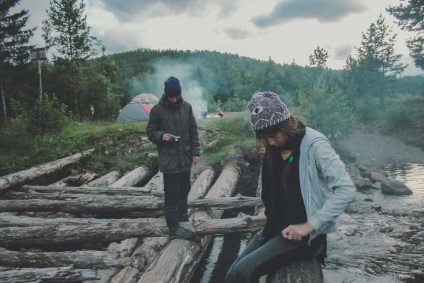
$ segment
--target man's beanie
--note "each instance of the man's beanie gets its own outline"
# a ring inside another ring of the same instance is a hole
[[[164,92],[166,96],[174,96],[181,95],[181,88],[180,81],[176,78],[172,76],[168,78],[164,83],[165,89],[164,87]]]
[[[251,124],[254,130],[256,131],[264,129],[270,127],[288,119],[289,119],[290,115],[289,111],[286,105],[281,100],[278,95],[272,92],[256,92],[252,97],[249,103],[248,102],[248,107],[251,113]]]

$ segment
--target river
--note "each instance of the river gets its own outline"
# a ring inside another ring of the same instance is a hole
[[[248,233],[230,233],[232,234],[219,235],[215,235],[196,271],[192,278],[191,283],[225,283],[225,275],[229,267],[239,254],[245,247],[248,241],[247,237]],[[424,164],[411,163],[413,164],[391,165],[384,166],[384,170],[388,173],[390,178],[399,180],[405,184],[413,191],[413,195],[400,197],[396,196],[388,196],[381,194],[374,194],[375,202],[384,201],[385,209],[393,209],[396,205],[396,209],[403,208],[423,210],[424,196]],[[349,282],[363,282],[359,279],[351,279],[352,274],[348,274],[334,270],[324,270],[325,283],[331,283],[342,282],[344,276],[349,276]],[[225,217],[233,217],[231,213],[227,213]],[[396,201],[399,199],[403,200],[400,202]]]

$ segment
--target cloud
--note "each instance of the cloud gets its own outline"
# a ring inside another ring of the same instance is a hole
[[[250,37],[252,34],[251,32],[245,29],[238,28],[234,27],[229,27],[231,28],[225,28],[224,31],[231,39],[236,39],[234,40],[243,39]]]
[[[339,46],[334,49],[334,58],[338,60],[346,60],[346,58],[350,55],[355,55],[353,54],[352,53],[354,47],[352,46],[354,45],[342,45],[344,46]]]
[[[337,0],[287,0],[278,2],[270,13],[263,15],[257,16],[252,19],[253,24],[259,28],[264,28],[296,20],[297,19],[315,19],[321,22],[335,22],[352,13],[359,13],[365,10],[365,6],[364,3],[358,0],[343,1]]]
[[[219,16],[226,17],[232,14],[237,8],[237,4],[240,0],[227,1],[227,0],[208,1],[200,0],[145,0],[141,1],[135,0],[118,1],[114,0],[94,0],[105,9],[111,11],[120,21],[130,21],[135,18],[138,19],[142,18],[147,19],[172,15],[187,14],[193,16],[200,17],[209,13],[212,9],[217,7]]]

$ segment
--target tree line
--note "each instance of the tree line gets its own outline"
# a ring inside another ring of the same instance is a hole
[[[364,120],[371,119],[378,113],[386,112],[388,98],[392,99],[407,95],[417,98],[424,96],[423,77],[400,77],[406,67],[401,61],[401,55],[395,53],[396,35],[381,14],[377,18],[362,35],[361,45],[355,48],[355,54],[347,56],[344,70],[333,70],[327,67],[328,52],[318,45],[309,57],[309,66],[300,66],[294,62],[290,64],[278,64],[271,58],[266,61],[252,59],[234,54],[206,51],[137,49],[133,51],[106,55],[106,47],[91,34],[84,11],[85,5],[84,0],[59,0],[51,1],[42,27],[43,37],[47,47],[55,50],[52,61],[41,61],[43,92],[39,93],[38,62],[30,61],[28,53],[35,47],[29,44],[35,29],[26,27],[29,15],[28,9],[11,14],[12,9],[19,4],[21,0],[7,0],[0,3],[0,53],[1,127],[6,127],[12,120],[23,119],[35,127],[36,134],[59,129],[67,119],[83,120],[114,120],[123,106],[136,94],[157,90],[155,96],[161,96],[160,85],[153,79],[157,68],[161,64],[189,66],[187,78],[199,83],[210,112],[220,107],[225,111],[245,111],[247,102],[254,92],[267,90],[277,92],[289,106],[300,107],[304,116],[316,127],[335,139],[352,123],[354,117]],[[416,35],[406,42],[416,66],[424,70],[423,31],[424,14],[420,0],[410,0],[406,3],[386,10],[396,17],[398,25]]]

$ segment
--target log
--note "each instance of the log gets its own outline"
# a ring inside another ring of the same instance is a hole
[[[4,227],[0,228],[0,246],[21,246],[66,244],[88,242],[105,242],[118,241],[134,237],[150,236],[156,237],[169,234],[164,219],[148,218],[143,219],[92,219],[90,223],[78,224],[67,224],[36,226],[14,227]],[[260,229],[266,219],[262,216],[246,216],[248,217],[213,220],[197,220],[180,224],[183,228],[190,231],[199,236],[216,234],[229,233],[239,231],[254,231]]]
[[[102,187],[107,186],[117,181],[120,175],[119,172],[115,171],[112,171],[102,176],[101,177],[90,182],[81,186],[82,187]]]
[[[37,267],[45,268],[50,267],[55,267],[72,266],[75,268],[89,269],[108,268],[114,267],[115,268],[119,268],[127,265],[131,262],[129,257],[121,257],[121,255],[117,253],[110,253],[102,251],[95,251],[90,250],[70,252],[66,251],[62,252],[44,252],[36,250],[34,251],[10,251],[0,247],[0,265],[8,267],[32,268]]]
[[[132,256],[132,261],[131,265],[124,268],[112,278],[111,282],[116,283],[122,283],[137,282],[145,271],[158,256],[163,248],[168,242],[168,237],[148,237],[143,239],[143,244],[136,250]],[[195,181],[188,195],[188,199],[197,199],[205,196],[206,193],[212,183],[215,173],[211,168],[206,168]]]
[[[49,194],[90,194],[119,195],[123,195],[156,196],[164,196],[163,191],[157,190],[153,190],[149,187],[131,187],[119,188],[107,186],[100,186],[92,187],[94,186],[69,187],[70,186],[64,187],[42,186],[24,185],[22,190],[27,194],[37,193],[44,194],[42,193]],[[14,195],[18,193],[23,194],[23,192],[11,191],[6,195]]]
[[[157,259],[143,275],[137,283],[164,282],[189,282],[207,247],[212,237],[208,236],[199,239],[189,241],[176,239],[171,241],[161,253]],[[212,198],[227,197],[231,195],[235,188],[238,181],[240,172],[237,164],[227,164],[216,181],[207,194],[205,199]],[[214,221],[222,223],[227,222],[232,226],[239,219],[207,220],[221,217],[222,211],[201,210],[192,215],[192,222],[196,227],[196,235],[206,235],[200,232],[201,228],[196,223],[214,222]],[[260,225],[252,229],[254,230],[259,229]],[[260,218],[264,221],[264,216]],[[185,229],[187,227],[182,225]],[[206,232],[207,229],[202,232]],[[235,226],[230,229],[232,230]]]
[[[10,174],[2,177],[0,177],[0,191],[13,188],[20,185],[24,184],[39,177],[44,176],[62,169],[67,166],[91,155],[94,151],[94,149],[91,149],[84,152],[75,154],[52,162],[46,163],[33,167],[29,169]]]
[[[71,267],[62,267],[60,268],[52,268],[34,269],[30,268],[20,269],[13,269],[0,272],[0,282],[5,283],[28,282],[55,282],[59,283],[76,282],[80,282],[86,280],[94,280],[98,278],[95,270],[85,269],[74,269]]]
[[[149,174],[149,170],[142,166],[141,166],[134,169],[123,177],[112,184],[111,186],[116,188],[120,188],[124,187],[133,186],[139,183],[145,179],[148,175]]]
[[[52,199],[0,200],[0,212],[32,212],[36,211],[53,212],[66,212],[79,214],[82,213],[91,213],[112,212],[116,213],[125,212],[134,212],[148,210],[154,210],[163,209],[164,203],[164,199],[150,196],[120,196],[65,194],[58,195],[54,194],[46,195]],[[248,197],[238,196],[236,197],[223,197],[212,199],[205,199],[189,200],[187,205],[191,208],[207,209],[212,207],[215,209],[228,209],[249,207],[258,205],[262,202],[260,198],[254,197]]]
[[[75,186],[76,185],[78,186],[92,181],[99,176],[98,175],[98,174],[92,172],[88,172],[84,170],[83,171],[83,172],[72,175],[65,178],[54,183],[49,185],[50,186],[55,186],[62,187],[71,185]]]

